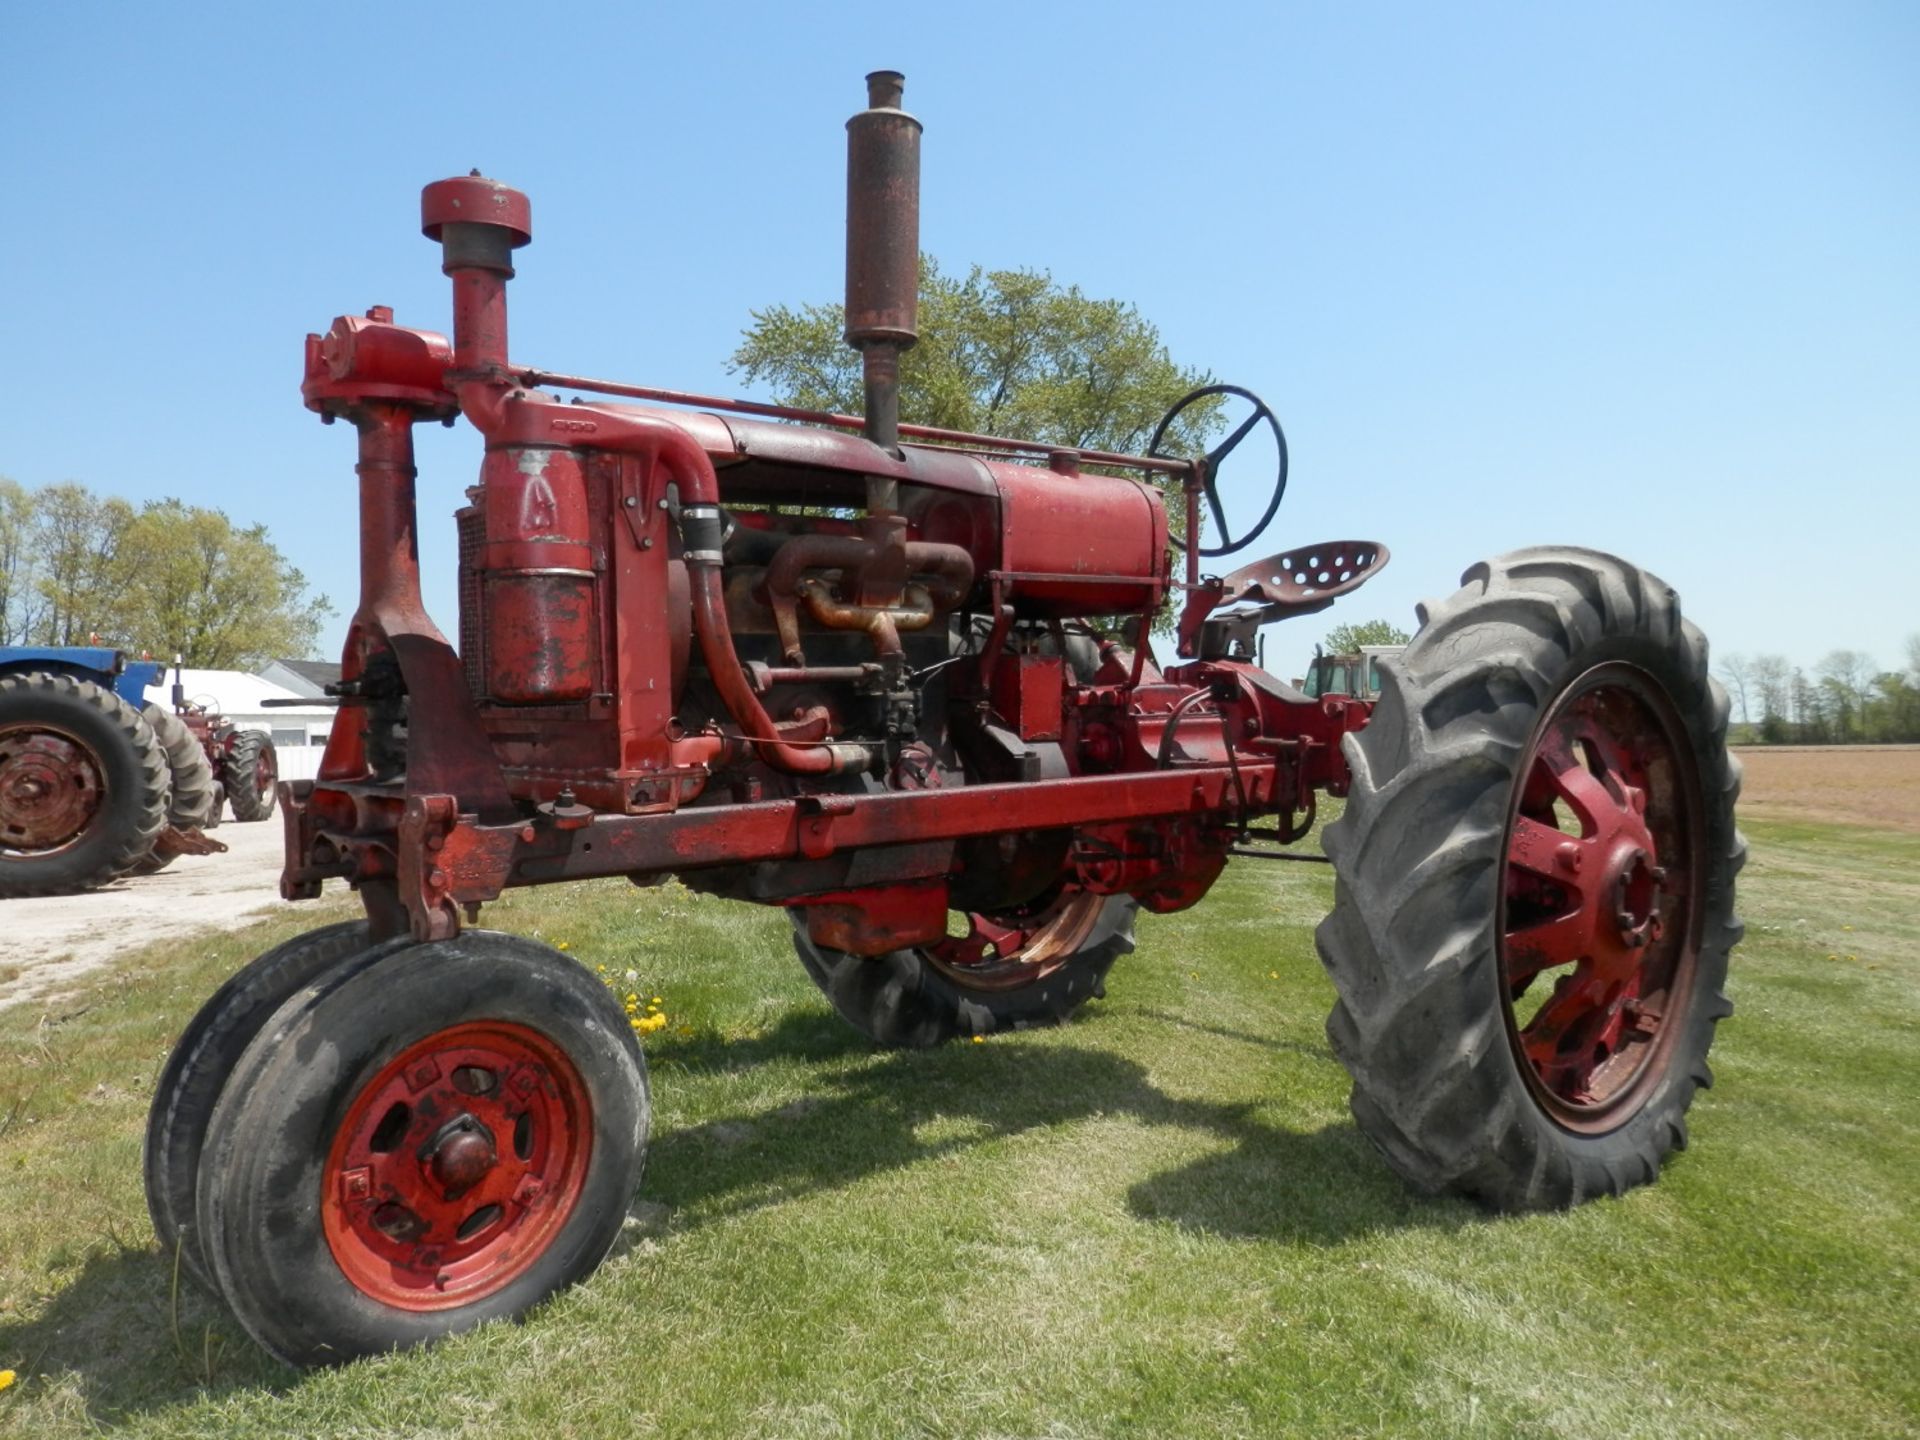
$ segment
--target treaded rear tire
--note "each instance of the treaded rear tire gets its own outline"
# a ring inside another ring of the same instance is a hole
[[[1345,813],[1326,832],[1325,848],[1336,869],[1335,908],[1317,930],[1316,945],[1340,996],[1326,1027],[1333,1049],[1352,1074],[1354,1118],[1396,1171],[1422,1190],[1461,1192],[1501,1211],[1561,1208],[1654,1180],[1666,1155],[1686,1145],[1686,1113],[1697,1089],[1712,1084],[1706,1058],[1718,1021],[1732,1012],[1723,992],[1729,953],[1743,932],[1734,912],[1734,879],[1747,850],[1732,817],[1741,768],[1726,749],[1728,699],[1709,674],[1707,644],[1668,586],[1617,557],[1585,549],[1543,547],[1515,552],[1469,569],[1454,597],[1420,611],[1422,629],[1404,654],[1382,661],[1383,693],[1367,727],[1343,741],[1353,780]],[[1592,667],[1612,662],[1638,667],[1662,687],[1680,721],[1697,771],[1702,831],[1699,939],[1688,994],[1668,1003],[1672,1037],[1633,1105],[1602,1133],[1564,1127],[1540,1104],[1509,1038],[1496,920],[1505,872],[1509,807],[1537,720]]]
[[[1116,959],[1134,949],[1134,922],[1139,902],[1125,895],[1109,898],[1078,951],[1056,968],[1027,985],[1003,990],[972,989],[959,983],[934,964],[923,949],[916,947],[864,958],[815,944],[807,933],[803,912],[793,911],[794,946],[805,969],[840,1016],[879,1045],[901,1048],[929,1048],[961,1035],[982,1036],[999,1031],[1062,1023],[1086,1002],[1104,995],[1104,978]]]
[[[248,823],[267,820],[274,811],[277,796],[274,790],[260,791],[258,777],[264,755],[277,767],[277,759],[270,737],[263,732],[248,730],[236,735],[229,752],[224,776],[228,798],[236,821]]]
[[[215,797],[214,774],[203,747],[182,719],[155,702],[148,701],[140,713],[153,730],[167,758],[171,779],[171,792],[166,823],[180,829],[205,828]]]
[[[155,734],[167,758],[171,780],[167,825],[182,831],[209,829],[216,799],[213,771],[199,742],[178,715],[149,700],[142,708],[141,714]],[[178,856],[178,851],[161,857],[157,846],[135,861],[127,873],[141,876],[153,874],[168,868]]]
[[[73,892],[93,888],[123,873],[150,850],[166,819],[169,789],[167,759],[154,732],[136,709],[106,687],[62,673],[38,671],[0,676],[0,728],[45,724],[71,737],[94,756],[105,791],[92,821],[72,842],[55,851],[0,856],[0,898]]]

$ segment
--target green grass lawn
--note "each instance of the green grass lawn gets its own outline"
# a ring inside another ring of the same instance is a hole
[[[774,1436],[1869,1435],[1920,1431],[1920,839],[1847,828],[1756,825],[1741,907],[1749,923],[1714,1061],[1719,1084],[1694,1107],[1693,1144],[1654,1187],[1559,1215],[1495,1219],[1464,1203],[1413,1196],[1377,1160],[1346,1114],[1346,1081],[1321,1032],[1332,997],[1310,941],[1332,885],[1323,867],[1236,861],[1208,901],[1186,915],[1142,920],[1139,952],[1116,968],[1108,994],[1072,1026],[921,1053],[874,1053],[830,1015],[791,956],[782,915],[613,882],[524,892],[488,910],[488,924],[545,937],[666,1008],[671,1023],[649,1043],[657,1120],[647,1178],[623,1247],[589,1282],[533,1315],[423,1351],[306,1375],[279,1369],[198,1293],[174,1296],[140,1198],[139,1147],[151,1086],[173,1037],[222,976],[280,937],[348,913],[339,901],[239,934],[148,948],[72,1003],[0,1013],[0,1362],[20,1376],[0,1397],[1,1434]]]

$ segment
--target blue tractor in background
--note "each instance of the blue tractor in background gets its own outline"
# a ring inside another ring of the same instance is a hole
[[[96,887],[122,875],[158,871],[182,853],[205,853],[226,848],[201,833],[217,819],[219,797],[214,774],[199,740],[175,712],[145,698],[146,689],[159,683],[166,667],[155,661],[130,661],[116,648],[87,647],[0,647],[0,898],[68,892]]]

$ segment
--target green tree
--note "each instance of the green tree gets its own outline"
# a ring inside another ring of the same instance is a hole
[[[1410,633],[1383,619],[1376,619],[1355,624],[1341,624],[1328,633],[1323,642],[1323,650],[1330,655],[1356,654],[1365,646],[1406,645],[1412,638]]]
[[[119,599],[123,572],[121,543],[136,514],[131,505],[119,498],[98,496],[75,481],[42,487],[33,497],[34,547],[39,560],[35,586],[40,607],[31,638],[39,644],[84,645],[95,632],[104,636],[114,629],[112,613]]]
[[[332,605],[323,596],[308,596],[306,578],[272,545],[264,526],[237,528],[226,514],[169,499],[146,505],[130,526],[121,544],[128,572],[117,627],[141,648],[162,655],[182,653],[204,668],[241,668],[277,656],[299,656],[309,652]]]
[[[332,608],[324,596],[309,595],[305,577],[275,549],[264,527],[236,528],[226,514],[168,499],[136,508],[121,498],[99,496],[73,481],[31,491],[0,477],[0,643],[85,644],[93,635],[129,651],[185,655],[191,664],[208,668],[244,667],[275,656],[307,655]]]
[[[37,618],[39,557],[34,541],[35,508],[33,493],[9,478],[0,475],[0,645],[26,643],[33,630]]]
[[[1142,452],[1161,416],[1184,394],[1212,380],[1208,373],[1176,364],[1154,325],[1126,301],[1094,299],[1040,271],[971,269],[963,279],[950,276],[925,255],[921,256],[918,342],[901,359],[901,419],[913,423],[1041,441],[1066,447],[1133,454]],[[729,366],[752,383],[765,384],[781,404],[858,414],[863,402],[860,356],[843,340],[844,314],[838,302],[756,309]],[[1196,454],[1220,428],[1220,407],[1200,402],[1187,411],[1163,447],[1177,454]]]

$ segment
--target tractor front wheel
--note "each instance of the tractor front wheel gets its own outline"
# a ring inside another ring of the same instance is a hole
[[[1557,1208],[1654,1180],[1666,1155],[1686,1144],[1686,1114],[1696,1090],[1712,1083],[1706,1059],[1718,1021],[1732,1011],[1723,993],[1730,950],[1740,937],[1733,888],[1746,848],[1733,822],[1740,768],[1726,750],[1728,700],[1709,674],[1707,644],[1665,583],[1612,556],[1579,549],[1521,550],[1468,571],[1456,596],[1422,613],[1422,630],[1401,657],[1382,661],[1383,693],[1367,727],[1344,742],[1354,779],[1346,811],[1324,838],[1336,871],[1336,907],[1316,933],[1320,953],[1339,994],[1328,1037],[1352,1076],[1355,1120],[1400,1174],[1424,1189],[1468,1194],[1500,1210]]]
[[[365,921],[348,921],[305,932],[264,953],[230,977],[201,1008],[179,1037],[156,1084],[142,1156],[147,1203],[159,1241],[171,1260],[177,1253],[181,1269],[212,1294],[219,1290],[194,1233],[196,1187],[208,1124],[229,1076],[266,1021],[297,992],[347,958],[373,948]]]
[[[199,1244],[232,1311],[254,1339],[291,1365],[328,1364],[434,1340],[495,1318],[515,1316],[590,1272],[614,1243],[640,1177],[650,1116],[644,1062],[620,1003],[578,965],[539,943],[491,932],[468,931],[449,941],[375,948],[345,957],[293,993],[259,1030],[228,1077],[205,1132],[195,1206]]]

